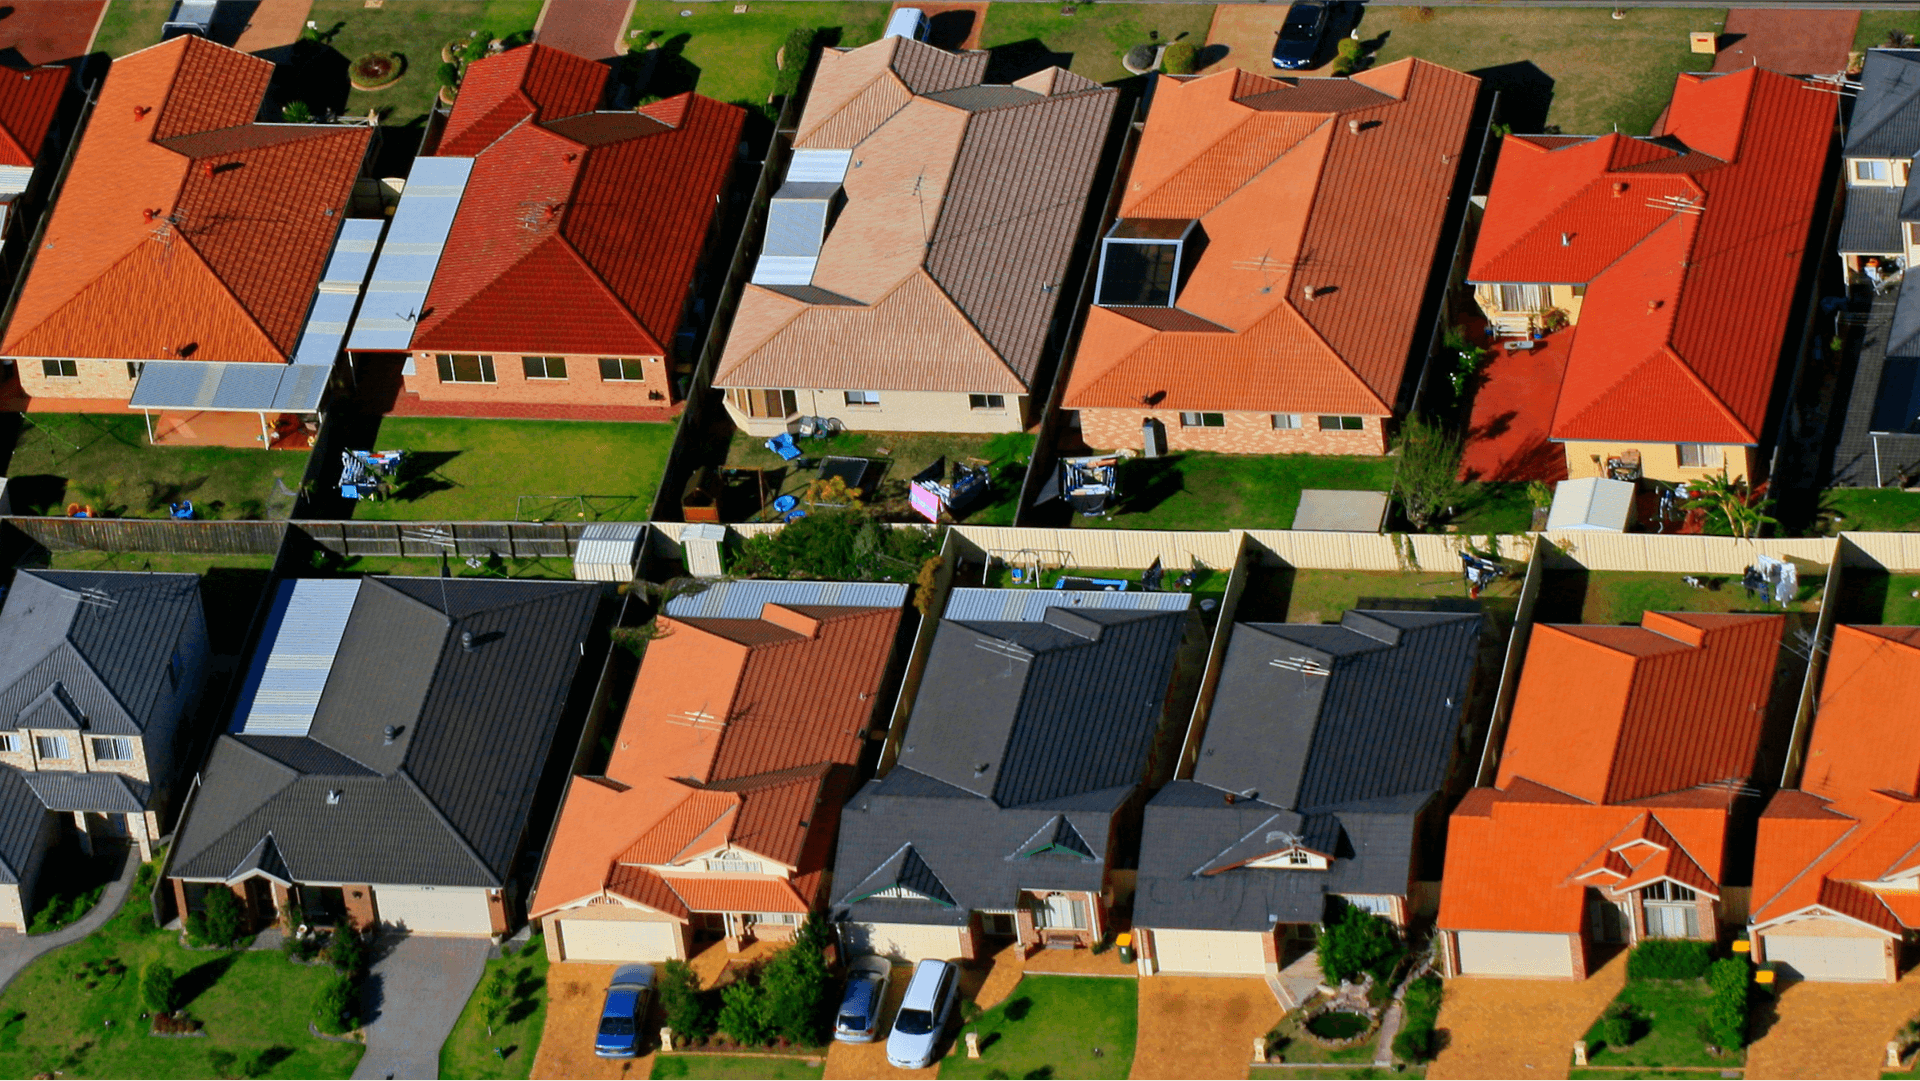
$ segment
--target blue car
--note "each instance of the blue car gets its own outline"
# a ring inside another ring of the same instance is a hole
[[[1298,70],[1312,67],[1332,17],[1332,4],[1310,0],[1304,0],[1290,5],[1282,29],[1278,33],[1272,56],[1273,67],[1284,70]]]
[[[653,966],[643,964],[633,964],[620,967],[614,974],[606,993],[594,1047],[596,1055],[606,1058],[630,1058],[640,1055],[640,1030],[649,1013],[655,986]]]

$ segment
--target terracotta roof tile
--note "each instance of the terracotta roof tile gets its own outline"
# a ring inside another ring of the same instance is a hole
[[[483,59],[467,67],[458,98],[435,153],[444,156],[475,157],[523,120],[549,120],[591,112],[601,100],[609,69],[599,63],[548,46],[528,46]]]
[[[620,866],[614,869],[606,884],[607,892],[639,903],[655,910],[684,919],[689,915],[687,906],[659,875],[642,867]]]
[[[57,112],[69,79],[69,70],[61,66],[47,66],[28,69],[0,68],[0,165],[30,167],[35,165]]]
[[[754,878],[713,875],[665,876],[665,882],[689,910],[699,912],[789,912],[803,915],[810,906],[787,881],[768,878]]]
[[[1920,794],[1920,740],[1906,696],[1920,683],[1920,628],[1841,625],[1836,628],[1821,687],[1818,714],[1810,737],[1801,784],[1809,793],[1829,799],[1845,808],[1879,788],[1911,795]]]

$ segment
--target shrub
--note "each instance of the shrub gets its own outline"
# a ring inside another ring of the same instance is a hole
[[[471,63],[486,58],[493,38],[489,31],[483,29],[473,33],[457,52],[461,60]]]
[[[1392,1045],[1393,1054],[1402,1061],[1417,1064],[1427,1062],[1433,1056],[1434,1030],[1431,1023],[1423,1021],[1408,1021],[1394,1038]]]
[[[459,84],[459,68],[455,63],[445,62],[438,66],[436,73],[437,83],[442,88],[451,90],[457,88]]]
[[[1635,1040],[1638,1018],[1633,1008],[1625,1004],[1615,1004],[1609,1008],[1603,1016],[1601,1023],[1601,1035],[1607,1047],[1617,1050],[1629,1047]]]
[[[817,1045],[825,1042],[827,1014],[830,1004],[827,999],[828,972],[824,954],[827,937],[824,926],[817,917],[809,916],[791,946],[774,956],[760,973],[760,988],[765,1000],[765,1017],[774,1035],[798,1044]]]
[[[223,888],[214,888],[207,891],[201,912],[190,915],[187,922],[188,937],[199,944],[226,947],[234,945],[242,934],[243,914],[237,899],[231,891]]]
[[[721,1004],[717,1020],[718,1028],[741,1045],[758,1046],[768,1042],[772,1034],[768,1021],[765,1001],[757,985],[749,979],[741,979],[722,989]]]
[[[1725,958],[1712,963],[1707,973],[1707,981],[1713,993],[1707,1012],[1712,1042],[1725,1049],[1737,1049],[1745,1046],[1748,1023],[1752,978],[1748,963],[1738,958]]]
[[[169,1014],[181,1006],[177,976],[171,967],[163,963],[155,962],[147,967],[142,975],[141,990],[143,1004],[150,1013]]]
[[[1347,75],[1359,68],[1362,62],[1363,47],[1358,40],[1348,37],[1340,40],[1337,46],[1336,57],[1332,65],[1332,72],[1336,75]]]
[[[859,510],[820,510],[775,532],[750,538],[742,545],[730,572],[743,577],[796,578],[902,582],[911,581],[925,561],[938,554],[941,533],[929,528],[888,528]]]
[[[784,97],[790,96],[796,91],[810,58],[817,31],[811,27],[795,27],[790,30],[777,55],[780,65],[776,77],[775,94]]]
[[[289,123],[313,123],[314,117],[311,108],[303,101],[293,101],[284,106],[281,111],[283,120]]]
[[[326,951],[326,958],[335,968],[345,973],[358,973],[365,963],[365,949],[358,936],[347,926],[335,930],[330,939]]]
[[[1197,67],[1198,51],[1194,45],[1185,41],[1176,41],[1166,46],[1161,58],[1161,71],[1173,75],[1191,75]]]
[[[701,989],[699,978],[687,962],[680,960],[668,960],[659,972],[658,995],[665,1024],[678,1035],[693,1039],[709,1036],[714,1032],[714,1013],[712,996]]]
[[[1435,14],[1434,9],[1430,6],[1419,5],[1401,8],[1400,14],[1405,21],[1417,24],[1431,22]]]
[[[358,990],[357,980],[345,974],[338,974],[323,987],[315,1002],[313,1023],[321,1032],[337,1035],[356,1027]]]
[[[1653,979],[1676,980],[1698,979],[1707,975],[1712,959],[1712,946],[1709,942],[1680,939],[1650,939],[1635,947],[1629,955],[1627,973],[1629,980],[1648,980]]]
[[[1338,898],[1329,901],[1329,911],[1319,933],[1317,947],[1322,972],[1332,981],[1350,982],[1371,971],[1379,981],[1388,978],[1403,953],[1392,925]]]

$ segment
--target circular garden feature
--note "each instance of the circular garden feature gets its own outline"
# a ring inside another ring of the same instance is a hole
[[[381,53],[369,53],[353,61],[350,71],[350,82],[355,90],[370,91],[384,89],[398,82],[405,72],[405,59],[395,54]]]
[[[1353,1039],[1365,1033],[1374,1026],[1373,1019],[1363,1014],[1341,1010],[1328,1010],[1309,1019],[1306,1025],[1309,1032],[1325,1040],[1342,1042]]]

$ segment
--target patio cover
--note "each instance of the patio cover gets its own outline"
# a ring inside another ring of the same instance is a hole
[[[1555,490],[1547,524],[1547,531],[1566,530],[1624,532],[1631,521],[1636,486],[1630,482],[1599,478],[1560,481]]]
[[[332,371],[331,365],[234,362],[147,361],[128,404],[137,409],[193,409],[219,411],[286,412],[312,412],[318,409]]]

